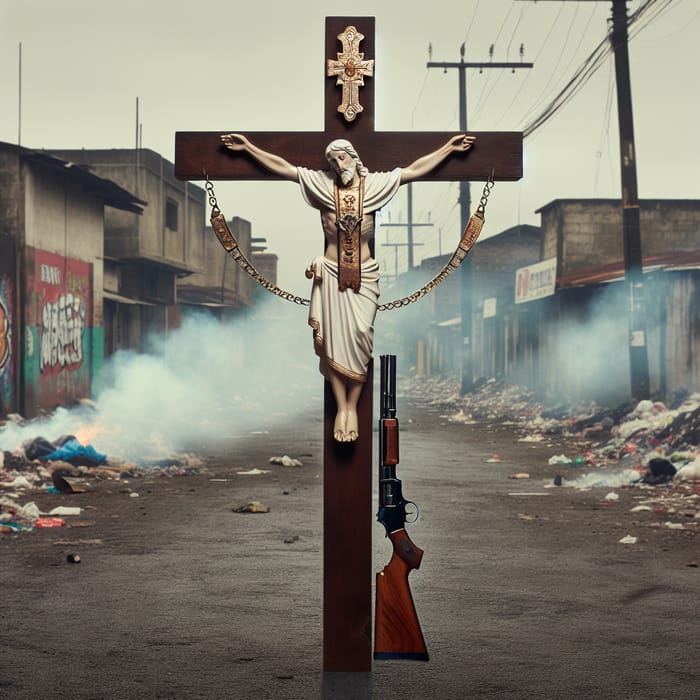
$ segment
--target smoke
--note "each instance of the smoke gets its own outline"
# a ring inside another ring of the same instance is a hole
[[[615,405],[630,399],[629,333],[629,303],[626,285],[622,283],[606,284],[594,290],[573,290],[564,297],[558,313],[553,314],[551,321],[544,321],[545,332],[540,334],[537,365],[540,375],[537,382],[554,401],[594,400],[603,404]],[[654,335],[656,331],[648,326],[647,338]]]
[[[311,340],[311,330],[306,323],[306,311],[271,298],[258,306],[253,316],[230,322],[222,322],[204,313],[187,314],[179,329],[148,339],[148,352],[119,351],[108,360],[98,379],[93,405],[59,410],[46,419],[31,422],[23,427],[9,425],[0,434],[0,449],[11,450],[39,435],[51,440],[66,434],[76,435],[110,457],[136,462],[165,457],[181,451],[212,448],[255,431],[268,431],[283,424],[292,414],[321,412],[323,386]]]

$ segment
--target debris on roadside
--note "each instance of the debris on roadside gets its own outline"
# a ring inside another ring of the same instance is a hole
[[[545,443],[553,437],[565,438],[570,447],[570,454],[554,454],[545,459],[547,466],[556,468],[556,473],[548,477],[544,489],[550,489],[564,486],[582,491],[605,489],[598,502],[615,509],[622,502],[621,493],[640,494],[643,500],[629,510],[638,518],[637,525],[676,531],[687,536],[700,535],[700,393],[684,394],[669,407],[660,401],[645,400],[609,408],[585,401],[579,404],[548,406],[528,389],[493,380],[482,383],[474,392],[461,396],[457,382],[435,378],[402,379],[401,390],[416,406],[438,412],[450,422],[459,424],[468,415],[472,422],[509,426],[519,435],[518,443]],[[628,545],[637,541],[637,536],[629,535],[620,542]],[[531,495],[523,492],[508,494],[514,496]]]
[[[278,464],[287,467],[299,467],[303,466],[303,462],[301,460],[289,457],[287,454],[283,456],[275,456],[270,458],[269,461],[270,464]]]
[[[236,513],[266,513],[270,512],[270,508],[258,501],[252,501],[243,505],[233,508],[232,511]]]

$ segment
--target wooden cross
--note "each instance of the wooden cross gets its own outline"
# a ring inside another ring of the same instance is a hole
[[[373,440],[372,399],[373,374],[371,362],[359,406],[359,439],[353,443],[337,443],[332,436],[336,408],[330,385],[325,381],[324,426],[324,483],[323,671],[367,671],[371,669],[372,550],[373,510],[372,504]],[[328,170],[324,152],[329,142],[337,138],[349,138],[370,171],[380,171],[406,165],[444,144],[456,132],[377,132],[374,128],[374,79],[369,80],[357,96],[357,91],[371,69],[363,55],[375,56],[375,17],[326,17],[324,65],[331,78],[336,75],[335,63],[327,57],[337,55],[346,79],[339,108],[338,81],[327,80],[325,90],[325,130],[320,132],[245,132],[251,141],[267,151],[278,154],[292,163],[313,169]],[[202,180],[205,172],[211,180],[269,180],[277,177],[251,158],[236,156],[221,143],[220,136],[233,130],[228,126],[220,131],[175,133],[175,176],[183,180]],[[522,177],[522,134],[518,132],[479,132],[467,157],[451,156],[422,179],[435,181],[486,180],[493,171],[495,180],[517,180]],[[363,54],[347,35],[350,27],[355,28],[354,40],[362,39]],[[343,46],[343,53],[338,53],[339,36]],[[313,356],[310,336],[308,353]]]

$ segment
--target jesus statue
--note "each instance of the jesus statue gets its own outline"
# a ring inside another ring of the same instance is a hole
[[[324,254],[313,260],[305,274],[313,281],[308,322],[313,331],[314,348],[320,359],[320,371],[330,384],[337,406],[333,430],[334,439],[339,442],[352,442],[358,439],[358,401],[367,378],[367,372],[373,349],[374,322],[379,300],[379,265],[372,257],[369,244],[375,233],[375,213],[392,199],[401,185],[423,177],[453,153],[464,152],[472,147],[475,137],[463,134],[456,135],[434,151],[418,158],[407,167],[397,167],[389,172],[368,172],[351,143],[343,139],[333,140],[324,153],[331,169],[320,171],[294,165],[280,156],[261,149],[242,134],[231,133],[221,136],[221,140],[231,151],[244,152],[281,178],[299,183],[304,200],[319,211],[326,244]]]

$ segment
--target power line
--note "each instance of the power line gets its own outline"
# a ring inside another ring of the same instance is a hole
[[[573,98],[598,70],[613,50],[608,36],[606,35],[579,67],[569,81],[549,103],[543,111],[522,128],[524,138],[527,138],[552,117]],[[673,0],[649,0],[641,6],[627,20],[628,31],[643,19],[649,9],[659,4],[654,13],[649,16],[644,23],[640,23],[633,35],[630,31],[630,36],[636,35],[669,8]]]

